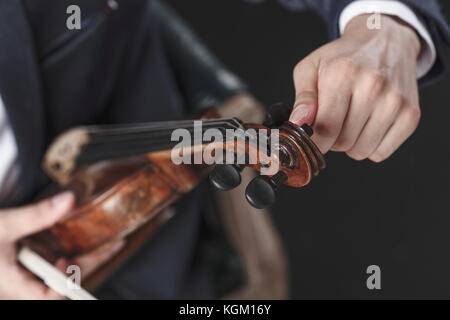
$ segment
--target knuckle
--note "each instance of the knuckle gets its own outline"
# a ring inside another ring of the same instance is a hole
[[[366,90],[368,95],[373,96],[377,96],[383,89],[385,85],[386,81],[386,77],[380,73],[375,71],[369,70],[371,71],[366,71],[364,74],[364,82],[366,86]]]
[[[297,63],[293,69],[293,75],[294,79],[302,76],[306,68],[307,69],[313,67],[313,65],[311,61],[308,59],[306,58]]]
[[[338,85],[342,83],[350,80],[355,74],[357,70],[357,66],[350,58],[346,57],[340,57],[329,62],[325,64],[322,70],[321,70],[325,78],[327,78],[329,82]]]
[[[344,77],[350,76],[356,73],[357,69],[357,66],[355,62],[351,59],[347,57],[341,57],[337,59],[336,59],[333,64],[333,68],[336,73],[340,74]]]
[[[391,108],[392,109],[397,110],[405,103],[405,99],[404,95],[400,92],[396,90],[391,90],[387,95],[386,100],[386,104],[387,108]]]
[[[418,124],[420,120],[421,116],[421,112],[420,108],[410,106],[412,107],[407,107],[404,112],[406,113],[407,120],[410,124],[411,126],[416,127]]]
[[[342,71],[343,72],[348,71],[346,72],[352,71],[354,70],[356,65],[355,64],[349,57],[339,57],[334,61],[334,65],[338,71]]]
[[[401,109],[402,109],[402,105],[400,104],[388,104],[385,106],[384,113],[383,117],[384,116],[383,120],[389,119],[393,116],[399,115],[398,114]]]

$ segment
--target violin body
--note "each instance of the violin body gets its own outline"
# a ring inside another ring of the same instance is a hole
[[[125,237],[153,218],[164,208],[168,206],[195,187],[202,178],[207,175],[208,167],[185,165],[175,165],[170,162],[161,165],[162,159],[156,154],[101,162],[85,167],[74,175],[68,187],[77,195],[77,206],[69,215],[47,230],[27,238],[23,242],[48,260],[53,261],[60,257],[71,258],[91,251],[112,240]]]
[[[114,240],[124,238],[131,234],[144,225],[151,224],[152,219],[156,218],[161,211],[197,186],[201,179],[205,177],[211,169],[203,165],[189,165],[185,164],[175,165],[170,159],[170,154],[164,151],[102,161],[83,166],[74,174],[61,180],[53,177],[65,189],[73,191],[77,198],[76,205],[70,214],[50,228],[21,240],[21,242],[50,262],[54,262],[61,257],[68,259],[88,253]],[[51,171],[53,166],[48,164],[66,160],[67,154],[71,154],[85,138],[74,135],[69,131],[68,140],[56,154],[48,153],[43,165],[47,172]],[[211,108],[202,113],[202,118],[208,118],[217,117],[215,110]],[[166,220],[171,217],[163,217],[155,221],[155,227]]]

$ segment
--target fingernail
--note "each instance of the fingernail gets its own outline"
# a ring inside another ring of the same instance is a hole
[[[69,191],[65,191],[65,192],[59,194],[55,196],[51,199],[51,204],[53,208],[58,209],[63,209],[68,207],[72,202],[74,198],[74,197],[73,193]]]
[[[310,114],[310,109],[307,105],[301,104],[303,105],[298,105],[294,110],[290,117],[290,121],[296,124],[300,125],[304,124],[304,123],[306,119]]]

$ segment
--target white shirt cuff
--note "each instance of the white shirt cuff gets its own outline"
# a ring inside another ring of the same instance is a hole
[[[422,46],[417,63],[417,78],[421,78],[430,71],[436,60],[436,49],[432,39],[429,33],[424,25],[410,8],[406,5],[398,1],[392,0],[357,0],[348,5],[343,11],[340,16],[339,23],[339,28],[341,35],[343,32],[347,24],[355,17],[362,14],[368,14],[375,13],[395,16],[407,23],[414,28],[421,38]]]

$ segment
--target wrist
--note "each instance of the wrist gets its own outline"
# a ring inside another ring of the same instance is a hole
[[[379,19],[377,28],[369,28],[371,22],[369,21],[375,16],[372,14],[363,14],[355,17],[346,25],[342,35],[344,37],[350,37],[363,40],[366,39],[370,39],[376,36],[384,37],[393,41],[400,41],[409,52],[413,53],[415,58],[419,56],[421,49],[421,42],[419,37],[414,28],[413,28],[402,20],[392,16],[381,14]]]

